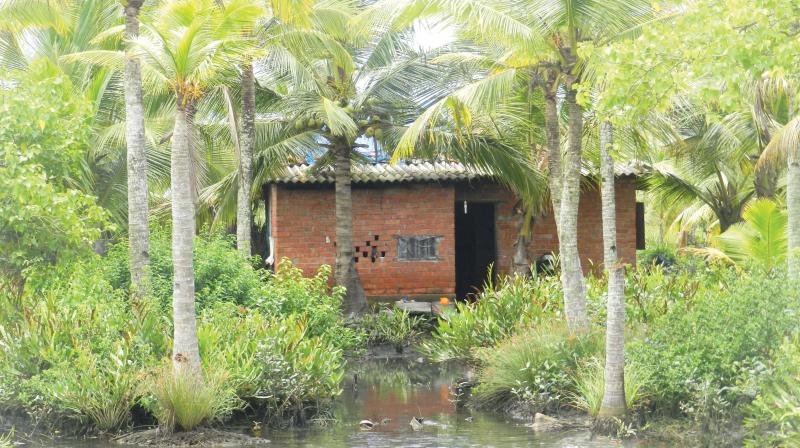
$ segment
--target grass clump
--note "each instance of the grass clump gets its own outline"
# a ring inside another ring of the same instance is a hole
[[[575,391],[570,394],[570,404],[574,407],[586,412],[592,417],[596,417],[600,410],[604,394],[604,362],[599,358],[590,358],[588,361],[578,366],[574,373],[573,379]],[[626,409],[630,412],[635,412],[645,406],[649,397],[647,373],[635,364],[627,362],[624,368]]]
[[[243,407],[245,403],[236,396],[236,392],[226,380],[226,374],[216,374],[204,375],[187,367],[176,371],[170,366],[165,366],[153,380],[151,384],[152,399],[149,406],[162,427],[171,431],[175,430],[190,431],[203,424],[222,420],[233,412]]]
[[[479,407],[499,411],[506,411],[522,406],[531,412],[553,411],[561,408],[575,391],[575,384],[572,378],[572,373],[580,364],[593,357],[597,357],[602,352],[602,339],[594,334],[571,336],[564,322],[559,320],[522,330],[517,334],[491,349],[481,350],[480,357],[483,367],[479,373],[479,384],[474,391],[474,397]]]

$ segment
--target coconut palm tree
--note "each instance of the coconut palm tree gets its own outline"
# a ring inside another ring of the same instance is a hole
[[[512,1],[443,0],[430,2],[426,9],[432,12],[449,14],[460,26],[463,36],[472,41],[491,44],[502,55],[490,76],[479,79],[471,89],[462,89],[455,97],[463,104],[472,105],[502,95],[515,77],[523,74],[537,80],[536,87],[544,93],[544,114],[551,203],[558,230],[565,311],[570,329],[577,332],[588,329],[585,286],[577,245],[577,217],[580,192],[584,109],[577,101],[576,85],[591,79],[593,73],[577,53],[579,43],[604,44],[620,36],[632,34],[651,17],[649,2],[640,0],[614,0],[599,2],[576,0],[539,1],[523,0]],[[441,109],[455,103],[442,101],[433,105],[436,110],[422,115],[401,141],[400,152],[409,153],[416,143],[424,139],[427,124]],[[568,111],[567,144],[563,159],[559,121],[559,103]],[[420,5],[410,0],[408,8],[395,7],[396,17]]]
[[[256,84],[252,62],[248,61],[241,66],[241,82],[240,86],[242,117],[239,132],[241,136],[234,136],[238,155],[237,217],[236,222],[237,248],[247,256],[251,256],[252,208],[251,203],[253,150],[256,140]],[[309,0],[298,2],[283,0],[267,0],[270,16],[268,23],[272,24],[279,19],[282,23],[296,27],[307,27],[313,2]],[[235,119],[232,127],[236,129]]]
[[[211,0],[184,0],[164,4],[155,11],[152,19],[144,23],[144,33],[132,41],[134,55],[139,57],[154,87],[169,89],[175,99],[175,114],[171,142],[171,184],[169,192],[172,204],[172,248],[174,268],[173,281],[173,316],[174,324],[173,361],[176,371],[188,366],[199,373],[200,363],[196,327],[193,260],[193,239],[196,231],[195,218],[195,205],[196,195],[194,181],[193,143],[195,139],[194,118],[198,105],[206,92],[220,76],[230,75],[230,70],[252,46],[251,32],[264,9],[249,0],[228,1],[223,7]]]
[[[617,250],[616,211],[616,202],[614,160],[611,154],[613,143],[613,129],[610,123],[605,122],[600,125],[600,156],[602,217],[603,227],[604,267],[607,273],[608,285],[607,298],[606,357],[604,379],[604,393],[598,417],[601,421],[624,416],[626,409],[624,370],[625,365],[624,348],[625,307],[624,302],[625,278],[624,267],[621,266]]]
[[[242,106],[241,139],[238,149],[239,160],[238,169],[237,212],[236,226],[237,248],[246,256],[251,256],[251,240],[252,222],[251,203],[250,199],[252,187],[252,157],[255,140],[255,80],[252,63],[242,65],[241,88]]]
[[[660,116],[653,115],[649,132],[654,135],[653,144],[642,151],[640,157],[648,160],[653,170],[644,177],[656,201],[667,204],[680,204],[683,210],[676,218],[676,222],[684,229],[704,220],[714,222],[721,232],[742,219],[741,214],[745,205],[759,195],[775,196],[777,178],[764,169],[760,174],[755,165],[766,144],[759,129],[754,115],[750,112],[733,112],[719,116],[711,111],[677,100],[673,110],[668,114]]]
[[[360,159],[359,150],[367,146],[368,137],[378,142],[391,141],[401,124],[408,121],[416,108],[410,96],[420,78],[426,75],[420,59],[409,59],[399,63],[396,56],[412,52],[408,37],[399,32],[380,32],[354,22],[356,3],[344,1],[323,3],[313,10],[310,30],[276,26],[270,42],[271,51],[264,61],[266,75],[263,84],[275,92],[282,92],[272,111],[283,121],[283,138],[260,150],[259,159],[283,162],[293,157],[301,159],[311,153],[321,156],[316,167],[333,166],[335,181],[336,250],[334,276],[336,284],[347,288],[343,308],[347,315],[359,314],[366,309],[366,298],[353,260],[351,174],[351,163]],[[262,169],[276,166],[274,162],[262,165]]]
[[[792,119],[778,130],[766,148],[764,155],[764,160],[785,159],[787,167],[786,176],[786,200],[788,219],[787,257],[789,275],[792,280],[800,279],[800,223],[800,184],[800,155],[797,148],[800,147],[800,115],[795,115]]]
[[[147,294],[148,282],[147,278],[149,261],[149,237],[148,176],[145,133],[145,122],[140,63],[137,58],[130,56],[125,60],[124,77],[125,115],[127,155],[127,176],[129,260],[131,280],[131,291],[134,298],[140,298]],[[124,2],[125,22],[125,36],[128,42],[136,39],[139,34],[139,13],[144,0],[128,0]]]

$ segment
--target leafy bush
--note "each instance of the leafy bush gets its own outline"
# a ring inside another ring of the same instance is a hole
[[[131,356],[124,344],[120,344],[117,353],[109,353],[110,357],[104,359],[84,348],[70,364],[62,363],[45,371],[40,378],[41,393],[50,396],[53,408],[79,420],[86,418],[100,431],[113,431],[125,426],[130,420],[132,408],[139,398],[138,383],[143,369]]]
[[[80,191],[76,186],[81,184],[81,163],[88,146],[90,132],[88,106],[80,97],[73,94],[73,89],[66,78],[52,73],[42,64],[37,64],[24,76],[14,82],[14,89],[0,88],[0,255],[0,289],[21,295],[31,268],[43,270],[63,260],[72,260],[85,257],[91,252],[92,244],[103,232],[110,229],[107,212],[96,205],[95,198]],[[0,79],[0,86],[7,83]]]
[[[392,344],[396,346],[402,346],[408,343],[418,335],[423,322],[422,318],[410,315],[409,311],[397,309],[384,309],[377,312],[365,315],[362,319],[361,326],[365,331],[368,342],[375,344],[385,343]]]
[[[224,365],[228,374],[228,384],[237,391],[237,395],[248,401],[253,407],[267,413],[270,417],[303,421],[327,408],[327,401],[340,393],[339,385],[344,373],[344,363],[342,351],[332,340],[322,336],[310,336],[306,322],[303,318],[292,315],[281,319],[268,317],[259,311],[239,309],[232,304],[220,303],[202,314],[198,330],[202,360],[205,366]]]
[[[248,305],[263,312],[268,317],[295,315],[304,319],[305,330],[309,336],[322,336],[334,342],[337,347],[344,349],[354,348],[363,343],[363,334],[343,325],[341,306],[345,290],[339,286],[330,287],[331,267],[323,264],[313,277],[304,277],[302,270],[293,266],[289,259],[281,259],[274,273],[268,273],[265,278],[266,283],[262,294],[251,299]]]
[[[243,307],[255,309],[270,317],[276,317],[292,315],[303,316],[307,324],[307,332],[313,336],[325,336],[335,341],[337,346],[344,349],[353,348],[361,344],[363,338],[360,333],[344,326],[341,315],[342,289],[330,286],[331,267],[323,265],[313,277],[307,277],[287,259],[281,261],[274,272],[254,268],[255,261],[245,258],[236,250],[232,236],[215,233],[195,238],[194,254],[196,302],[198,313],[219,303],[232,303]],[[151,236],[151,275],[152,293],[166,316],[171,316],[172,287],[172,264],[169,233],[157,231]],[[125,289],[129,288],[128,251],[127,242],[123,241],[110,249],[106,271],[109,280],[116,288]]]
[[[657,408],[676,410],[682,405],[685,410],[709,409],[709,398],[717,394],[723,407],[733,407],[745,397],[744,389],[736,386],[747,382],[748,378],[758,374],[757,365],[767,359],[771,349],[779,344],[783,337],[796,326],[797,296],[787,285],[785,276],[777,273],[756,277],[743,276],[734,281],[737,272],[729,271],[727,282],[716,282],[717,277],[710,277],[710,284],[701,290],[688,307],[674,307],[653,323],[651,330],[645,339],[633,341],[629,347],[629,358],[645,370],[651,380]]]
[[[0,410],[17,410],[44,418],[45,422],[62,423],[76,430],[91,429],[109,432],[131,423],[131,408],[141,402],[167,426],[190,427],[198,420],[208,422],[222,419],[246,403],[265,414],[282,416],[299,421],[326,409],[331,398],[339,393],[339,382],[343,374],[342,346],[359,340],[358,332],[343,327],[338,311],[339,295],[325,293],[328,284],[325,269],[314,279],[303,279],[297,269],[262,278],[250,267],[239,278],[257,275],[257,291],[283,292],[285,300],[264,303],[264,311],[239,304],[238,299],[211,298],[200,313],[198,333],[205,374],[204,389],[192,392],[200,401],[182,410],[176,400],[196,386],[180,379],[166,378],[162,384],[145,378],[169,355],[170,320],[157,299],[130,302],[126,290],[114,288],[113,282],[119,259],[91,256],[70,266],[58,265],[20,297],[0,294]],[[301,297],[305,285],[311,285],[308,296]]]
[[[655,266],[670,267],[678,263],[678,255],[675,247],[662,244],[656,244],[654,245],[648,245],[649,247],[638,252],[637,259],[640,266],[647,268]]]
[[[748,408],[745,423],[747,434],[746,445],[751,447],[780,446],[800,446],[800,337],[796,336],[787,339],[773,355],[774,366],[763,381],[761,392]]]
[[[164,354],[140,337],[146,334],[132,311],[104,279],[98,268],[100,257],[94,257],[84,262],[80,262],[71,267],[54,271],[48,286],[40,293],[24,295],[19,302],[9,302],[7,296],[1,307],[4,311],[0,325],[0,387],[4,392],[0,397],[0,406],[52,417],[52,420],[65,419],[103,431],[114,430],[126,424],[130,416],[130,410],[138,398],[138,380],[141,373]],[[163,334],[165,327],[149,328],[151,340],[160,340],[154,335]]]
[[[475,350],[482,347],[490,347],[513,334],[517,328],[557,316],[560,312],[561,292],[560,284],[557,277],[540,277],[528,278],[514,276],[503,278],[497,286],[488,283],[474,303],[457,303],[454,311],[448,313],[440,320],[431,340],[422,344],[420,348],[428,357],[436,361],[444,361],[450,359],[475,360]]]
[[[571,404],[578,409],[585,411],[592,417],[596,417],[600,410],[604,394],[604,362],[598,358],[592,358],[577,367],[573,379],[575,388],[575,392],[571,394]],[[626,362],[624,374],[626,407],[629,412],[635,412],[645,404],[649,393],[648,375],[634,363]]]
[[[264,273],[253,268],[253,261],[242,256],[235,248],[233,236],[215,233],[195,238],[193,260],[194,264],[196,308],[202,310],[218,302],[231,302],[240,305],[247,305],[254,301],[265,298],[265,290]],[[171,313],[171,305],[173,290],[173,269],[170,234],[163,230],[154,230],[151,235],[150,248],[151,291],[166,313]],[[129,288],[130,277],[128,259],[128,241],[121,241],[109,250],[107,265],[107,275],[114,288],[125,290]]]
[[[626,315],[629,322],[649,323],[664,315],[674,308],[685,309],[690,308],[696,297],[706,295],[705,290],[710,288],[715,291],[724,286],[737,281],[728,266],[706,263],[695,257],[682,257],[680,262],[671,268],[655,267],[648,269],[633,269],[628,271],[626,279]]]
[[[564,405],[570,396],[576,392],[572,375],[577,367],[593,357],[597,357],[602,352],[602,339],[593,334],[570,336],[564,322],[559,320],[529,328],[522,329],[515,335],[493,348],[479,351],[479,356],[484,366],[479,373],[479,384],[473,393],[477,402],[481,407],[497,410],[507,410],[514,406],[521,404],[533,412],[553,411]]]

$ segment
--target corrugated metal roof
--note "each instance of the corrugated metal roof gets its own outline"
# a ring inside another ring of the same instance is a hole
[[[431,162],[425,161],[416,161],[393,164],[383,163],[353,164],[351,170],[353,183],[360,183],[384,182],[389,183],[473,180],[491,178],[493,173],[466,166],[458,162],[440,161]],[[285,172],[268,182],[286,184],[325,184],[334,182],[334,175],[333,168],[329,166],[314,170],[310,164],[298,164],[288,166]],[[636,163],[618,164],[615,169],[617,176],[635,176],[643,173],[643,165]]]

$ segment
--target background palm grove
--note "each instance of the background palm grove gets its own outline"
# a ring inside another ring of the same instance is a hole
[[[37,430],[75,435],[120,432],[145,423],[177,432],[244,419],[271,425],[304,425],[327,413],[339,393],[346,361],[376,343],[409,344],[433,363],[458,359],[478,372],[468,406],[520,416],[589,414],[594,430],[620,437],[679,437],[683,443],[800,447],[800,350],[797,281],[800,276],[800,0],[376,0],[3,0],[0,4],[0,422],[33,422]],[[374,149],[396,163],[412,159],[456,161],[490,173],[519,197],[523,217],[516,239],[513,276],[491,279],[473,301],[461,303],[427,329],[403,311],[371,313],[354,263],[351,172]],[[335,173],[336,264],[303,274],[284,259],[270,271],[252,248],[268,223],[261,186],[292,163],[308,160]],[[640,200],[647,204],[648,249],[639,253],[637,266],[622,265],[617,253],[614,165],[642,165]],[[600,189],[604,254],[601,268],[589,272],[578,254],[578,208],[581,189]],[[537,273],[527,252],[532,222],[548,212],[555,217],[559,244],[557,274]],[[444,41],[438,44],[420,42],[420,32]]]

